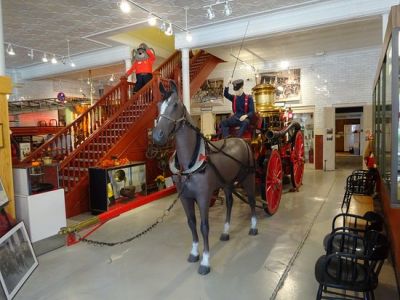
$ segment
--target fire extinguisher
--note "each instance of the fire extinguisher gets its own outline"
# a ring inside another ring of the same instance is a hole
[[[312,163],[314,162],[314,156],[313,158],[314,153],[313,152],[313,148],[310,148],[309,151],[309,162]]]

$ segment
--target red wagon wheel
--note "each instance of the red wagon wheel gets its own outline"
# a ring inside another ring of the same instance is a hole
[[[304,143],[303,136],[301,132],[302,131],[297,131],[295,138],[293,147],[291,155],[291,178],[292,184],[295,189],[297,189],[301,186],[304,170]]]
[[[272,150],[269,155],[268,162],[266,168],[265,191],[265,195],[266,203],[263,203],[264,210],[267,214],[272,215],[277,211],[281,199],[282,189],[282,181],[283,175],[281,158],[277,150]]]

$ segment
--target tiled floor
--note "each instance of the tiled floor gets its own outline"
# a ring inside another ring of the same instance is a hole
[[[190,264],[186,260],[191,248],[191,237],[182,207],[179,202],[161,224],[152,231],[135,241],[114,247],[100,247],[82,243],[69,247],[64,247],[43,255],[39,257],[39,266],[17,295],[15,300],[30,299],[47,299],[51,300],[72,299],[86,300],[91,299],[222,299],[299,299],[304,300],[315,299],[318,285],[314,277],[314,264],[318,257],[323,254],[322,239],[330,229],[332,217],[338,213],[344,191],[344,181],[350,170],[340,170],[329,172],[306,170],[302,186],[299,193],[284,193],[278,212],[272,217],[267,216],[262,209],[257,209],[259,235],[249,237],[250,213],[248,205],[235,200],[232,217],[231,238],[228,242],[220,242],[219,236],[223,228],[225,207],[218,202],[210,211],[210,227],[211,273],[204,277],[197,273],[198,263]],[[156,220],[177,196],[173,195],[125,214],[105,224],[91,235],[92,239],[107,241],[118,241],[131,237]],[[377,299],[399,299],[392,266],[387,261],[381,274],[379,286],[375,293]]]

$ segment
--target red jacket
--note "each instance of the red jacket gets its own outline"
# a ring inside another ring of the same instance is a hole
[[[376,164],[375,160],[373,156],[369,156],[366,160],[367,167],[369,168],[373,168],[377,167],[374,165]]]
[[[126,72],[126,76],[128,76],[132,74],[134,71],[136,74],[147,73],[152,73],[152,67],[155,60],[155,56],[153,52],[149,49],[147,49],[146,52],[149,56],[149,58],[145,60],[140,60],[142,61],[135,60],[134,63],[130,69]]]

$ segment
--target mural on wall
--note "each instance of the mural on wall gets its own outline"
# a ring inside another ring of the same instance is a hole
[[[222,78],[216,79],[210,79],[206,80],[197,92],[192,98],[192,107],[200,107],[218,105],[223,105],[223,96],[224,82]]]
[[[300,74],[301,69],[289,69],[284,71],[274,72],[269,72],[260,74],[261,79],[260,80],[261,83],[268,83],[274,85],[276,88],[276,101],[282,101],[280,102],[289,101],[301,101]]]

